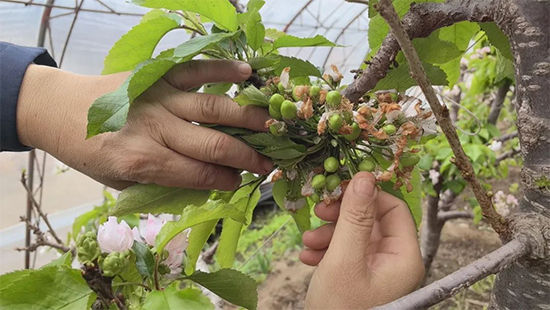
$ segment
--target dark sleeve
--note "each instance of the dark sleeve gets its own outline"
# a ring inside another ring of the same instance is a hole
[[[28,151],[30,148],[21,144],[17,134],[16,115],[18,98],[24,75],[28,66],[32,63],[56,67],[56,63],[44,48],[24,47],[4,42],[0,42],[0,151]]]

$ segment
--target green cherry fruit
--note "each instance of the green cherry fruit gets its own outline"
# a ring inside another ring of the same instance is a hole
[[[372,160],[368,159],[364,159],[359,165],[359,170],[362,171],[366,171],[371,172],[375,170],[376,165]]]
[[[328,92],[326,99],[327,104],[332,107],[338,107],[340,104],[342,100],[342,95],[337,91],[332,91]]]
[[[281,83],[283,82],[279,82],[277,86],[279,93],[284,94],[286,90],[283,84]]]
[[[319,203],[320,201],[320,196],[316,193],[314,193],[309,197],[311,201],[315,203]]]
[[[269,115],[273,118],[277,120],[281,120],[282,119],[282,115],[280,111],[281,110],[276,110],[271,104],[268,109],[269,111]]]
[[[269,127],[269,129],[272,135],[277,136],[282,136],[287,132],[285,123],[283,122],[277,122],[279,123],[271,124]]]
[[[347,111],[343,111],[344,120],[345,120],[347,124],[352,124],[353,122],[353,112],[351,111],[345,110]]]
[[[324,162],[324,168],[326,172],[332,173],[338,170],[340,164],[337,158],[335,157],[328,157]]]
[[[387,134],[389,135],[393,135],[397,130],[396,126],[392,124],[388,124],[383,127],[383,131]]]
[[[280,111],[282,103],[285,99],[281,94],[276,94],[272,95],[269,101],[269,105],[273,107],[275,110]]]
[[[340,177],[338,175],[334,174],[333,174],[326,177],[326,188],[328,191],[332,191],[340,185],[341,181]]]
[[[420,161],[420,157],[418,155],[411,153],[405,153],[401,155],[399,160],[400,164],[404,167],[410,167],[415,165]]]
[[[318,189],[322,189],[326,184],[326,178],[324,175],[320,174],[313,176],[313,178],[311,184],[313,188]]]
[[[313,85],[315,86],[311,86],[309,93],[309,96],[313,98],[319,98],[321,89],[319,86]]]
[[[353,141],[359,137],[361,133],[361,129],[357,123],[353,123],[352,125],[352,129],[353,129],[352,133],[345,135],[343,135],[346,140],[349,141]]]
[[[298,97],[297,90],[298,92],[298,87],[302,87],[300,86],[295,86],[293,89],[292,94],[292,98],[297,102],[302,100],[302,99],[299,95]]]
[[[342,117],[338,114],[334,114],[330,116],[328,121],[329,123],[329,127],[332,131],[337,132],[340,130],[343,125],[344,121]]]
[[[288,100],[284,100],[281,106],[281,114],[283,118],[291,120],[297,117],[297,109],[296,105],[292,102]]]

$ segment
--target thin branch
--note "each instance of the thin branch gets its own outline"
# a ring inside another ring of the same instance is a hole
[[[491,105],[491,107],[487,122],[488,124],[496,125],[501,110],[504,102],[507,97],[508,92],[512,83],[510,79],[506,79],[503,83],[498,89],[495,97]]]
[[[4,2],[20,4],[27,6],[38,6],[43,7],[60,9],[75,10],[77,9],[77,7],[73,7],[56,5],[52,5],[41,3],[30,2],[26,2],[14,0],[0,0],[0,2]],[[121,16],[143,16],[143,14],[136,13],[116,12],[107,11],[101,10],[87,9],[83,8],[79,11],[86,12],[96,13],[111,14],[115,14]]]
[[[285,32],[286,33],[290,27],[295,21],[307,8],[313,1],[314,0],[309,0],[293,17],[285,26],[283,30],[283,32]]]
[[[520,149],[519,148],[517,149],[513,149],[502,154],[497,157],[495,163],[497,165],[502,161],[506,159],[511,158],[520,153]]]
[[[65,43],[63,47],[62,52],[60,57],[59,66],[61,68],[64,58],[66,54],[66,50],[70,41],[70,39],[80,11],[82,7],[84,0],[80,0],[80,4],[78,6],[75,10],[74,16],[66,38]]]
[[[430,82],[427,77],[418,55],[412,45],[411,40],[403,27],[395,9],[390,0],[380,0],[378,4],[379,12],[389,25],[405,56],[409,64],[412,76],[422,90],[436,118],[438,123],[446,137],[454,154],[454,158],[453,162],[459,169],[463,177],[468,183],[480,205],[484,216],[498,234],[502,237],[508,237],[507,221],[501,215],[496,212],[491,199],[480,183],[476,176],[471,163],[464,151],[456,131],[449,116],[449,111],[447,107],[441,104]]]
[[[511,133],[503,135],[499,138],[494,140],[498,141],[503,142],[504,142],[512,139],[518,137],[518,132],[516,131]]]
[[[374,309],[383,310],[397,309],[401,310],[412,309],[423,309],[436,304],[456,294],[461,290],[470,286],[489,275],[497,273],[529,252],[529,247],[517,239],[513,240],[469,265],[458,270],[442,279],[388,304]]]
[[[473,214],[471,212],[461,211],[442,211],[444,212],[439,212],[437,216],[438,217],[438,221],[443,222],[443,223],[449,220],[458,219],[469,219],[473,218]]]

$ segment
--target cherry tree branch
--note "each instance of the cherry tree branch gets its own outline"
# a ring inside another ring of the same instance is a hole
[[[445,222],[449,220],[458,219],[468,219],[473,218],[473,214],[471,212],[461,211],[442,211],[444,212],[439,212],[437,216],[438,217],[438,221],[443,222]]]
[[[437,281],[395,301],[374,309],[382,310],[399,309],[399,310],[412,309],[423,309],[436,304],[456,294],[462,289],[468,287],[489,275],[497,273],[508,265],[514,262],[525,255],[529,252],[529,247],[524,243],[515,238],[513,240],[469,265],[458,270],[442,279]]]
[[[424,3],[412,4],[410,10],[403,18],[403,26],[410,39],[426,37],[439,28],[446,27],[461,21],[470,21],[485,22],[493,20],[492,14],[498,0],[450,0],[444,3]],[[353,102],[357,102],[365,93],[374,88],[378,81],[385,77],[400,48],[395,36],[389,33],[384,40],[380,48],[374,57],[369,60],[369,65],[358,78],[343,91],[343,95]],[[354,0],[347,0],[348,2],[361,3],[365,3],[368,1]]]
[[[480,183],[476,176],[471,163],[464,151],[456,131],[449,116],[449,111],[446,106],[441,104],[430,82],[427,77],[418,55],[412,45],[411,40],[402,25],[397,13],[390,0],[380,0],[378,4],[379,13],[386,21],[389,25],[394,36],[401,48],[409,64],[411,71],[411,75],[423,92],[436,118],[438,123],[446,137],[454,154],[454,158],[453,162],[459,169],[463,177],[468,183],[480,205],[483,215],[493,228],[501,237],[508,238],[507,222],[501,215],[496,212],[491,199]]]

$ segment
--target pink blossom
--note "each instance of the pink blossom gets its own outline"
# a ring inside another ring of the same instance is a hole
[[[150,246],[155,246],[155,243],[156,237],[164,224],[166,222],[160,219],[150,214],[149,213],[146,226],[143,232],[143,236],[147,244],[152,245]]]
[[[506,199],[506,203],[513,206],[517,206],[518,204],[518,200],[512,195],[508,195]]]
[[[190,232],[190,229],[186,229],[179,234],[171,240],[165,247],[168,252],[168,258],[163,262],[171,269],[171,273],[177,273],[181,272],[181,266],[183,261],[184,253],[188,245],[188,236]]]
[[[109,217],[107,222],[99,226],[97,238],[101,251],[106,253],[117,252],[123,252],[133,247],[134,240],[134,235],[131,229],[127,223],[123,220],[118,224],[116,217]]]

